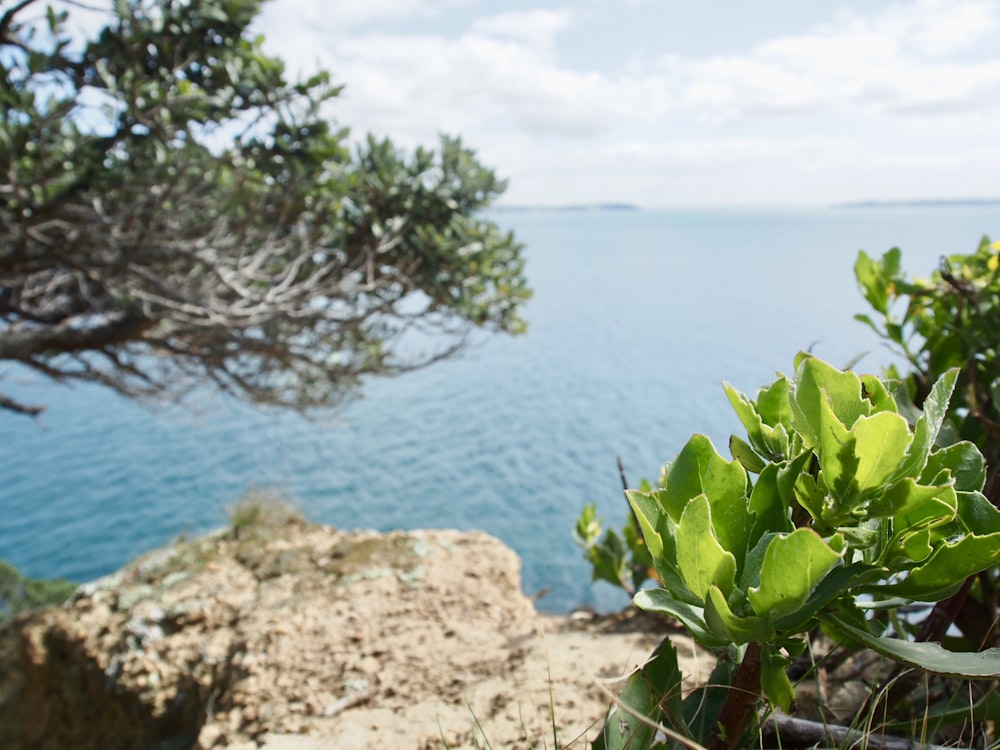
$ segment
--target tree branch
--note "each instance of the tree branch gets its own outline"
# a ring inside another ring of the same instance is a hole
[[[36,416],[44,411],[44,407],[38,406],[27,405],[12,399],[0,393],[0,409],[8,410],[17,413],[32,416]]]
[[[711,732],[707,746],[708,750],[736,750],[751,721],[756,714],[761,694],[761,658],[762,646],[758,641],[747,644],[744,656],[733,675],[732,682],[720,711],[718,719]]]
[[[108,320],[102,323],[87,325],[82,322],[76,326],[73,319],[50,328],[18,327],[0,331],[0,358],[25,362],[37,356],[52,352],[75,352],[98,349],[135,340],[157,323],[141,315],[124,315],[116,319]]]
[[[18,40],[10,37],[10,31],[15,15],[28,6],[38,1],[36,0],[22,0],[5,12],[0,19],[0,44],[12,44],[19,47],[23,47],[22,43]]]

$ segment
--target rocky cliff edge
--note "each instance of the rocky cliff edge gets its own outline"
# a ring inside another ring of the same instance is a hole
[[[378,534],[311,525],[291,516],[276,523],[238,526],[152,553],[111,576],[82,587],[67,605],[20,617],[0,631],[0,748],[107,750],[111,749],[266,748],[273,750],[416,748],[588,747],[602,722],[618,679],[641,663],[665,634],[665,625],[633,614],[609,617],[557,617],[538,613],[520,589],[520,561],[510,549],[486,533],[438,531]],[[695,679],[711,665],[682,645],[683,672]]]

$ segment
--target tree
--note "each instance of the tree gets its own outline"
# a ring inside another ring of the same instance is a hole
[[[403,155],[388,141],[372,139],[351,150],[346,131],[332,124],[323,111],[340,91],[325,73],[290,83],[280,60],[262,53],[262,39],[248,31],[263,0],[116,0],[100,33],[83,42],[70,33],[68,12],[21,0],[0,14],[0,359],[16,362],[59,382],[92,381],[137,398],[177,397],[205,380],[245,401],[306,411],[336,405],[355,394],[363,375],[407,372],[456,353],[474,326],[514,333],[524,330],[520,306],[528,297],[520,244],[478,215],[506,186],[456,139],[442,137],[439,150]],[[33,415],[42,409],[0,394],[0,407]]]

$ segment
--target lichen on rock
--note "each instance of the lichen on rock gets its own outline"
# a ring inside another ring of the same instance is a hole
[[[659,637],[647,627],[621,626],[635,618],[599,618],[588,622],[539,614],[520,590],[520,560],[508,547],[485,533],[448,531],[346,532],[289,517],[278,523],[217,532],[144,557],[114,575],[81,588],[68,605],[22,616],[0,631],[0,747],[52,749],[268,747],[418,748],[471,746],[473,732],[485,731],[493,748],[524,746],[527,732],[551,738],[553,714],[562,746],[594,734],[610,698],[597,678],[623,674],[640,663]]]

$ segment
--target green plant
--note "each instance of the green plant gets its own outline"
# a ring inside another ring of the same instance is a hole
[[[902,374],[894,367],[888,375],[903,379],[913,401],[919,408],[929,393],[931,384],[949,368],[959,368],[959,378],[946,425],[955,437],[972,441],[982,450],[991,472],[985,493],[997,504],[996,474],[1000,471],[1000,242],[993,243],[985,236],[973,253],[942,257],[938,268],[926,279],[909,279],[901,268],[901,251],[894,247],[877,260],[860,251],[854,269],[860,289],[876,315],[855,315],[856,319],[866,324],[905,360],[910,369]]]
[[[909,279],[902,269],[900,249],[892,248],[877,260],[860,251],[854,269],[860,289],[874,314],[854,316],[877,333],[905,363],[902,373],[894,367],[887,374],[904,382],[907,398],[920,408],[930,393],[931,384],[950,368],[957,368],[959,373],[951,405],[941,428],[948,441],[968,440],[976,444],[986,460],[986,480],[983,493],[995,507],[1000,507],[1000,245],[984,237],[974,252],[942,257],[938,268],[926,279]],[[940,603],[925,623],[923,638],[939,640],[954,623],[974,648],[995,644],[998,636],[998,572],[995,568],[975,576],[949,600]]]
[[[277,492],[266,489],[250,489],[236,504],[227,510],[229,518],[231,533],[235,540],[245,537],[252,532],[259,532],[265,529],[273,530],[291,524],[304,522],[304,518],[292,502]]]
[[[740,747],[757,720],[764,700],[787,711],[795,699],[786,668],[806,647],[809,634],[819,626],[836,638],[862,644],[893,660],[937,674],[974,679],[1000,676],[1000,650],[965,653],[947,651],[937,644],[911,641],[893,613],[903,604],[944,600],[962,587],[967,578],[1000,562],[1000,514],[981,493],[985,478],[984,458],[972,443],[936,444],[959,372],[950,370],[932,385],[918,412],[905,391],[874,376],[839,370],[814,357],[801,353],[795,360],[794,377],[781,376],[751,399],[726,384],[726,394],[747,434],[730,442],[734,460],[723,459],[706,436],[694,435],[664,472],[661,488],[627,492],[660,586],[635,593],[637,607],[677,618],[699,643],[721,655],[710,683],[684,698],[674,647],[666,640],[626,685],[594,748],[674,747],[697,741],[711,749]],[[669,739],[658,740],[654,725]]]
[[[634,595],[645,582],[655,575],[652,559],[645,545],[634,514],[630,515],[621,533],[610,527],[604,528],[603,521],[597,514],[596,504],[587,504],[584,508],[574,530],[574,541],[584,550],[585,558],[592,564],[592,581],[604,580],[627,591],[630,595]]]
[[[77,587],[76,583],[63,579],[34,579],[23,576],[16,568],[0,559],[0,624],[22,613],[48,606],[62,603],[72,596]]]

